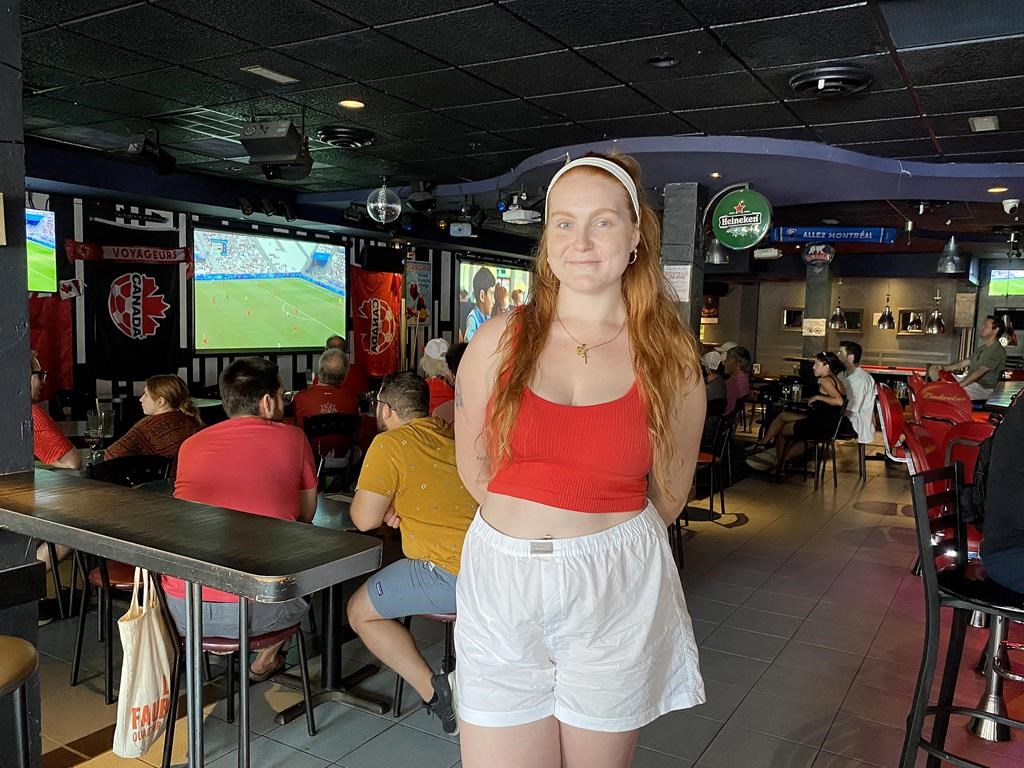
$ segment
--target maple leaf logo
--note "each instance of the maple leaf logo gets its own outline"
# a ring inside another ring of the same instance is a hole
[[[170,308],[153,277],[147,274],[138,272],[131,272],[120,275],[111,284],[108,300],[108,310],[112,323],[125,335],[134,340],[141,340],[155,335],[167,313]]]

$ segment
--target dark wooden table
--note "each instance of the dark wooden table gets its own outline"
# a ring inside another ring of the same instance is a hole
[[[39,470],[0,477],[0,525],[6,529],[186,580],[186,654],[190,768],[200,768],[204,765],[201,662],[202,586],[208,586],[260,602],[277,602],[304,596],[377,569],[381,561],[381,541],[372,537],[322,526],[311,526],[183,501],[157,493],[148,493],[76,477],[70,473]],[[249,768],[249,685],[247,675],[241,676],[239,723],[239,767]],[[248,646],[248,600],[239,600],[240,645]]]
[[[1024,382],[1020,381],[1001,381],[995,387],[993,396],[986,400],[984,407],[985,410],[999,413],[1005,412],[1011,404],[1013,399],[1024,386]]]

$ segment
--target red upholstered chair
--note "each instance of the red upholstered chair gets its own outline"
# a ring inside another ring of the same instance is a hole
[[[950,382],[956,384],[958,379],[954,376],[951,372],[947,371],[940,371],[939,378],[939,382]]]
[[[905,429],[904,417],[901,403],[892,390],[885,385],[878,383],[876,387],[876,407],[879,423],[883,438],[883,444],[886,455],[890,460],[901,463],[907,463],[908,458],[903,447],[903,440]]]
[[[972,419],[958,407],[945,401],[920,397],[912,404],[912,411],[915,422],[928,430],[937,445],[944,446],[946,441],[946,435],[953,426],[964,423],[972,423]]]
[[[966,485],[972,485],[976,461],[981,443],[992,435],[996,427],[990,423],[983,423],[971,421],[954,425],[948,431],[943,445],[944,465],[951,466],[955,461],[963,464],[963,480]]]
[[[927,382],[918,371],[914,371],[908,379],[908,386],[911,396],[911,401],[915,398],[920,390],[927,384]]]
[[[917,420],[918,416],[916,409],[921,407],[926,401],[929,405],[936,403],[942,403],[950,407],[958,409],[962,414],[962,421],[973,420],[981,422],[988,421],[988,414],[981,412],[973,412],[973,403],[960,384],[944,381],[928,383],[921,388],[912,402],[911,406]]]

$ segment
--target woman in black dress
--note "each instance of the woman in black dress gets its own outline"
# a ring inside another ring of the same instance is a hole
[[[845,387],[837,375],[845,368],[833,352],[821,352],[813,357],[813,371],[817,379],[819,393],[807,399],[809,410],[804,413],[782,411],[772,422],[765,434],[763,442],[767,445],[775,444],[775,463],[773,474],[782,476],[786,463],[802,455],[807,447],[805,441],[831,439],[836,433],[837,427],[844,414],[846,399]]]

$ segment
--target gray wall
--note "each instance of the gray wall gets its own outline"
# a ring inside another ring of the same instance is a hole
[[[759,292],[759,285],[731,285],[728,294],[720,298],[719,323],[702,325],[702,341],[706,344],[719,344],[726,341],[731,341],[745,347],[753,353],[757,340]]]

